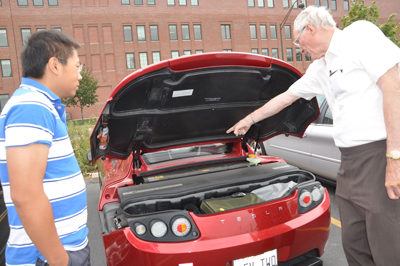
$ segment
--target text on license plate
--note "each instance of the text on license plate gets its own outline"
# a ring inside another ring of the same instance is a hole
[[[277,250],[276,249],[264,253],[259,255],[249,257],[241,259],[234,260],[233,262],[233,266],[277,266],[278,264]]]

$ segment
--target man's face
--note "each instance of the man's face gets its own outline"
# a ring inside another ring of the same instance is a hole
[[[66,59],[63,63],[67,63],[65,65],[61,65],[60,78],[59,88],[57,90],[60,98],[71,98],[75,96],[77,89],[78,91],[79,82],[82,78],[78,70],[80,65],[80,61],[76,50],[74,50],[73,55]]]
[[[297,43],[300,45],[300,49],[302,53],[306,55],[311,57],[312,61],[320,58],[324,56],[326,52],[325,46],[321,44],[323,44],[320,39],[321,39],[321,29],[317,28],[310,24],[307,24],[305,28],[300,32],[299,32],[295,30],[293,31],[293,35]]]

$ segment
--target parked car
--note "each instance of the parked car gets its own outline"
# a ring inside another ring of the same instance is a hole
[[[331,111],[324,96],[322,95],[317,95],[317,99],[320,107],[321,113],[317,120],[310,124],[301,138],[287,134],[279,135],[264,142],[264,146],[266,154],[283,158],[287,163],[311,172],[316,175],[319,180],[332,184],[336,184],[336,180],[337,172],[339,168],[341,160],[341,154],[333,139],[333,119]]]
[[[0,182],[0,266],[4,266],[5,264],[5,254],[6,244],[8,239],[9,233],[9,226],[8,222],[7,211],[4,200],[2,187]]]
[[[108,265],[179,265],[183,266],[204,265],[278,265],[322,265],[321,257],[328,238],[330,226],[330,196],[312,174],[287,164],[280,158],[268,156],[256,155],[247,143],[250,140],[260,142],[277,134],[286,133],[301,136],[309,124],[319,116],[317,100],[306,101],[301,99],[275,116],[253,126],[244,137],[226,134],[226,130],[246,115],[285,90],[302,75],[299,71],[282,61],[259,55],[243,53],[206,53],[163,61],[138,70],[125,78],[113,91],[108,99],[91,136],[91,151],[87,156],[99,166],[101,188],[98,210],[103,232],[102,236]]]

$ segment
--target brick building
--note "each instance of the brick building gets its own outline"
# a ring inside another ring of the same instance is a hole
[[[98,116],[108,96],[116,85],[127,75],[149,64],[174,57],[195,53],[221,51],[234,51],[264,54],[282,59],[282,47],[285,60],[304,73],[311,62],[297,51],[292,38],[293,21],[300,11],[295,0],[0,0],[0,66],[1,70],[0,85],[0,109],[19,85],[21,78],[21,68],[19,56],[23,48],[24,41],[33,33],[39,30],[53,28],[60,30],[74,37],[83,46],[79,53],[81,62],[91,69],[99,82],[99,102],[94,106],[84,109],[84,117],[93,115]],[[340,18],[347,13],[352,3],[348,0],[301,0],[306,6],[318,4],[329,8],[335,20],[341,25]],[[400,13],[400,7],[394,0],[382,0],[377,2],[382,21],[392,13]],[[80,119],[79,108],[66,108],[72,119]],[[294,2],[294,7],[282,29],[282,37],[280,33],[280,24]],[[370,5],[373,0],[365,0],[366,5]],[[400,22],[400,17],[396,16],[396,21]]]

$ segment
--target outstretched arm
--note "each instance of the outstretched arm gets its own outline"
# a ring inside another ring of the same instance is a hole
[[[290,105],[300,97],[296,96],[288,90],[283,93],[277,96],[255,111],[248,115],[237,123],[232,127],[225,132],[229,133],[233,131],[236,136],[245,134],[253,124],[272,116],[276,114],[286,107]]]

